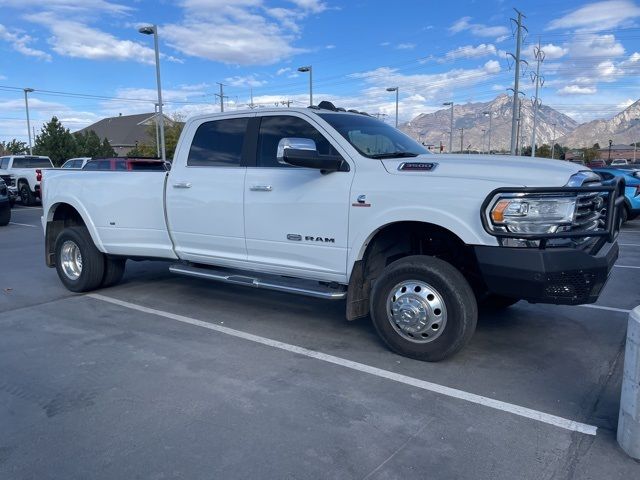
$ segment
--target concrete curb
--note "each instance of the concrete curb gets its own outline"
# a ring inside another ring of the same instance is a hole
[[[636,459],[640,459],[640,306],[637,306],[629,315],[622,386],[617,438],[619,444],[628,455]]]

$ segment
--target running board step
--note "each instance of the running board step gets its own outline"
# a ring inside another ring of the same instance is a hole
[[[226,283],[291,293],[323,299],[338,300],[346,298],[347,292],[345,288],[335,288],[312,281],[298,278],[282,277],[274,275],[264,275],[258,278],[255,273],[229,269],[203,267],[187,264],[174,264],[169,267],[170,272],[177,274],[212,280]]]

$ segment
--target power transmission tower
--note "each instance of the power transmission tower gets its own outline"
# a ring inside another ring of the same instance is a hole
[[[539,38],[538,46],[534,48],[534,54],[537,64],[535,74],[531,74],[532,81],[535,82],[535,97],[532,101],[533,105],[533,127],[531,149],[531,157],[535,157],[536,143],[537,114],[541,104],[539,98],[539,88],[544,85],[544,77],[540,77],[540,67],[545,58],[545,54],[541,47]]]
[[[552,145],[551,158],[554,159],[555,152],[556,136],[556,123],[554,123],[552,124],[553,128],[553,136]]]
[[[520,130],[521,125],[522,103],[519,98],[519,95],[522,95],[524,97],[525,93],[521,91],[517,91],[519,92],[514,93],[514,98],[518,99],[518,109],[514,118],[516,125],[515,137],[513,134],[511,139],[515,138],[516,140],[513,151],[512,155],[516,155],[518,151],[519,146]],[[509,88],[508,91],[514,91],[513,89]]]
[[[517,15],[517,19],[510,19],[517,25],[516,42],[516,51],[515,55],[510,53],[508,54],[514,59],[515,65],[515,73],[512,115],[511,144],[510,150],[512,155],[516,155],[517,145],[517,128],[516,119],[519,109],[519,99],[518,94],[519,90],[520,70],[520,62],[528,63],[524,60],[521,60],[522,30],[529,31],[522,25],[522,19],[525,18],[523,14],[515,8]]]
[[[219,85],[220,89],[220,93],[218,94],[214,94],[214,96],[219,97],[220,97],[220,111],[224,113],[224,99],[229,97],[224,95],[223,89],[224,85],[219,82],[215,82]]]
[[[464,153],[463,138],[464,132],[464,128],[460,128],[460,153],[462,154]]]

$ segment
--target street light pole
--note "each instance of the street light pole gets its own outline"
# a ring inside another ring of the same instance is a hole
[[[156,155],[159,159],[161,154],[160,149],[160,143],[159,130],[158,109],[158,104],[156,103],[154,104],[155,120],[155,125],[156,147]]]
[[[556,123],[554,123],[552,124],[553,128],[553,136],[552,145],[551,158],[554,159],[555,149],[556,137],[555,139],[556,133]]]
[[[492,123],[492,112],[490,111],[486,111],[482,113],[484,114],[484,115],[489,117],[488,141],[488,154],[491,154],[491,143]]]
[[[399,87],[390,87],[386,89],[389,92],[394,92],[395,90],[396,95],[395,116],[395,127],[398,128],[398,115],[399,95]]]
[[[34,89],[30,88],[24,88],[25,106],[26,110],[27,128],[28,132],[29,150],[29,154],[33,156],[32,145],[32,140],[30,122],[29,110],[28,99],[28,93],[30,93],[34,91]]]
[[[165,138],[164,123],[163,106],[161,84],[159,50],[157,27],[157,25],[146,26],[139,28],[139,32],[146,35],[153,35],[154,41],[157,86],[158,106],[159,121],[160,137],[161,157],[163,161],[166,161],[166,153]]]
[[[610,138],[608,142],[609,143],[608,158],[609,164],[611,160],[611,155],[612,141]]]
[[[447,102],[443,103],[443,106],[451,106],[450,117],[450,130],[449,149],[449,153],[452,153],[453,137],[453,127],[454,123],[453,121],[454,109],[453,111],[454,105],[454,101],[449,101],[451,102]]]
[[[310,65],[306,66],[300,67],[296,70],[303,73],[309,72],[309,106],[313,106],[313,90],[312,71],[312,67],[313,66]]]

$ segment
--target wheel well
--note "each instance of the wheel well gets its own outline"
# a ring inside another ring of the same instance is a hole
[[[45,244],[46,262],[47,266],[51,267],[55,266],[55,242],[58,236],[65,228],[73,226],[87,226],[79,212],[72,206],[65,203],[61,203],[51,207],[46,227]]]
[[[374,282],[386,266],[401,258],[412,255],[430,255],[446,261],[458,269],[465,277],[475,291],[480,293],[483,289],[483,282],[479,272],[476,258],[473,249],[462,241],[456,234],[438,225],[422,222],[397,222],[385,226],[375,233],[369,242],[361,260],[356,263],[350,279],[347,307],[347,319],[354,319],[367,315],[369,311],[369,293]]]

